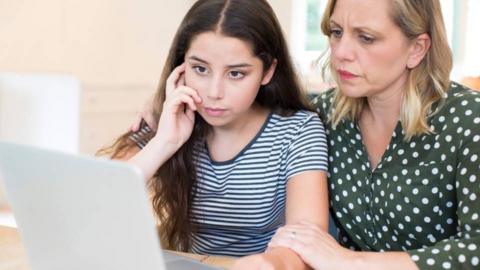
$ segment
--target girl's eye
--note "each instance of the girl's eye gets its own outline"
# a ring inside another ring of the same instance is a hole
[[[245,74],[239,71],[230,71],[229,73],[229,77],[235,79],[240,79],[244,77],[245,75]]]
[[[194,69],[196,73],[204,75],[204,74],[208,74],[206,73],[208,72],[206,68],[202,66],[194,66],[193,69]]]
[[[375,40],[374,38],[364,35],[360,35],[360,38],[361,42],[365,43],[366,44],[372,44]]]

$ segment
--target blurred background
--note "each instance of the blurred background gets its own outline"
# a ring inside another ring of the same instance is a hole
[[[0,0],[0,140],[36,145],[68,152],[92,155],[101,147],[112,142],[115,137],[126,131],[145,101],[155,90],[167,52],[176,29],[187,10],[196,1],[187,0]],[[320,68],[313,63],[326,48],[327,41],[319,31],[319,23],[326,0],[270,0],[284,30],[300,75],[308,90],[314,92],[323,90],[329,85],[321,80]],[[478,33],[480,0],[441,0],[450,43],[454,54],[454,68],[452,79],[480,88],[480,50],[480,37]],[[0,223],[2,223],[2,210],[7,208],[0,184]]]

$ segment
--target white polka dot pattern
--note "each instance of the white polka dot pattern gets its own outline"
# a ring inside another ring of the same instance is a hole
[[[405,142],[401,123],[398,124],[392,136],[391,141],[378,166],[372,172],[358,126],[350,121],[344,120],[334,129],[328,119],[334,90],[328,91],[312,100],[325,124],[329,143],[329,182],[330,202],[336,224],[339,230],[340,243],[350,249],[369,251],[407,251],[420,269],[480,269],[480,158],[480,94],[454,83],[441,103],[436,103],[432,109],[435,113],[428,120],[435,133],[413,137],[410,141]]]

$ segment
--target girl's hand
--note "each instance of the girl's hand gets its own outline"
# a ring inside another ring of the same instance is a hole
[[[195,112],[197,109],[197,104],[200,104],[202,101],[196,90],[185,86],[184,72],[186,64],[182,64],[173,70],[166,82],[166,97],[158,124],[158,131],[155,136],[154,139],[170,146],[177,150],[187,141],[191,134],[193,129],[195,117]]]
[[[352,269],[349,265],[354,262],[355,252],[345,248],[339,245],[334,238],[325,231],[319,228],[316,224],[306,222],[302,222],[294,225],[287,225],[281,228],[279,228],[269,244],[269,247],[286,247],[291,249],[297,253],[304,261],[307,264],[314,269]]]

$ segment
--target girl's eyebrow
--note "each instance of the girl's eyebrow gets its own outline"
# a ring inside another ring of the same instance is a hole
[[[238,68],[249,67],[253,66],[253,65],[246,63],[241,63],[239,64],[227,65],[228,68]],[[193,55],[188,58],[188,59],[197,61],[203,63],[207,65],[209,65],[208,61],[202,59],[196,56]]]

